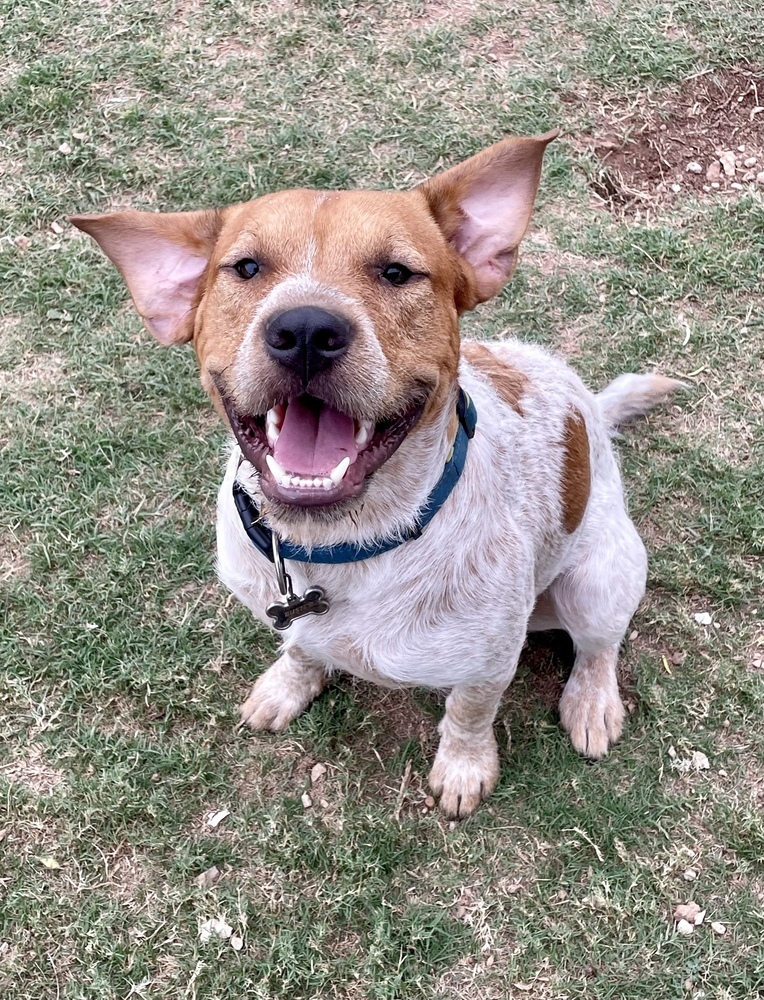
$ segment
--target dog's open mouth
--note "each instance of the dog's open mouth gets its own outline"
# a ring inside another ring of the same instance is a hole
[[[261,415],[245,415],[237,412],[229,400],[224,400],[230,423],[245,458],[257,467],[263,492],[268,498],[299,506],[324,506],[357,496],[362,492],[366,479],[390,458],[420,417],[424,407],[419,403],[401,416],[376,423],[340,412],[318,398],[305,394],[276,405]]]

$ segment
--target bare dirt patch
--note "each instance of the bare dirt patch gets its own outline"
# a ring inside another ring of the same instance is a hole
[[[611,209],[627,211],[689,193],[734,197],[751,188],[764,187],[764,77],[759,68],[742,66],[697,75],[681,85],[667,101],[657,101],[651,92],[640,93],[632,106],[625,108],[613,105],[604,109],[603,131],[595,130],[583,145],[595,154],[601,165],[590,185],[598,199]],[[604,122],[618,121],[618,128],[605,132]]]
[[[52,353],[31,357],[23,364],[9,370],[0,370],[0,395],[6,395],[16,402],[34,403],[39,401],[41,395],[47,395],[54,389],[60,387],[61,381],[65,379],[66,359],[61,355]]]
[[[0,583],[26,578],[30,572],[31,564],[26,552],[26,546],[29,539],[24,540],[18,537],[11,529],[0,534]]]
[[[63,773],[49,763],[45,758],[44,749],[35,743],[27,748],[26,754],[0,767],[0,774],[8,781],[22,786],[36,795],[41,796],[51,795],[64,781]]]

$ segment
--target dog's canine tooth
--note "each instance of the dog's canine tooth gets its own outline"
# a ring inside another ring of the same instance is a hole
[[[276,443],[280,435],[280,428],[283,421],[284,413],[284,407],[279,405],[267,411],[265,420],[266,426],[266,434],[269,445],[273,447]]]
[[[363,448],[369,440],[373,433],[374,425],[372,421],[362,420],[355,436],[355,442],[359,448]]]
[[[271,473],[274,479],[277,483],[280,483],[287,473],[279,464],[272,455],[266,455],[266,462]]]
[[[329,474],[329,477],[335,486],[339,484],[344,477],[350,464],[350,459],[347,455]]]
[[[266,423],[272,423],[279,429],[281,425],[285,414],[285,407],[281,404],[277,404],[277,405],[268,410],[266,414]]]

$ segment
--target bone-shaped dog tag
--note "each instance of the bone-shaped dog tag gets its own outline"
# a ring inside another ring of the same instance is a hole
[[[273,627],[278,630],[286,630],[295,619],[312,614],[323,615],[329,611],[329,604],[321,587],[309,587],[301,597],[293,593],[285,595],[286,600],[274,602],[267,607],[267,614],[273,621]]]
[[[272,535],[272,549],[279,590],[284,600],[271,603],[265,610],[272,620],[274,629],[282,631],[289,628],[294,620],[311,614],[320,615],[329,612],[329,604],[321,587],[309,587],[303,595],[296,595],[293,589],[291,578],[286,571],[284,561],[281,555],[277,536],[274,531]]]

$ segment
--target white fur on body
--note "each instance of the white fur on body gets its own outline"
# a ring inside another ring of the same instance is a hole
[[[618,646],[645,589],[646,552],[627,514],[609,427],[617,418],[617,401],[608,399],[608,423],[597,399],[567,366],[536,347],[510,341],[491,346],[499,357],[528,378],[518,412],[505,402],[485,377],[462,359],[459,381],[475,402],[479,419],[461,480],[421,537],[371,559],[336,565],[286,563],[297,593],[312,584],[324,587],[331,606],[328,615],[298,619],[283,636],[283,657],[259,679],[243,709],[244,720],[256,727],[283,728],[322,690],[328,673],[339,669],[383,685],[417,685],[452,689],[441,729],[441,743],[430,780],[446,812],[466,815],[495,784],[499,765],[491,726],[502,692],[511,683],[527,630],[564,627],[576,645],[576,662],[561,703],[561,720],[579,751],[597,757],[620,735],[623,714],[615,673]],[[322,545],[340,541],[366,541],[406,529],[440,476],[450,445],[448,430],[454,412],[450,405],[432,430],[412,434],[371,481],[362,513],[355,524],[317,526],[312,538],[289,536],[292,540]],[[218,570],[222,581],[266,624],[266,605],[279,597],[273,567],[247,539],[232,499],[232,485],[236,476],[262,504],[256,474],[233,448],[218,502]],[[569,536],[562,527],[562,476],[565,421],[574,407],[584,417],[590,447],[591,492],[581,525]]]

